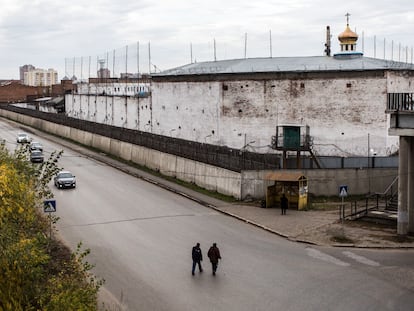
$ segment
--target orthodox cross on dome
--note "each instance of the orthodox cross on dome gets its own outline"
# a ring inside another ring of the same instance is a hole
[[[347,26],[349,26],[349,18],[351,14],[350,13],[346,13],[345,15],[347,19]]]

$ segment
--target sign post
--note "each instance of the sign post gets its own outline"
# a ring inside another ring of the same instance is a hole
[[[340,213],[340,217],[342,221],[342,223],[345,217],[345,212],[344,199],[347,195],[348,197],[348,186],[346,185],[340,185],[339,188],[339,196],[341,197],[342,201],[341,207],[342,213]]]
[[[48,216],[50,224],[50,233],[49,237],[51,242],[52,236],[52,221],[51,214],[52,212],[56,212],[56,200],[54,199],[48,199],[43,202],[44,212],[49,214],[48,215]]]

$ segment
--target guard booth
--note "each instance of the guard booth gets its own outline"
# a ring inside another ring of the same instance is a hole
[[[265,180],[275,181],[274,184],[267,186],[265,207],[269,208],[274,207],[280,208],[280,198],[284,192],[288,200],[290,209],[296,209],[301,210],[307,208],[308,202],[308,191],[307,178],[300,173],[280,172],[272,172],[265,175]]]

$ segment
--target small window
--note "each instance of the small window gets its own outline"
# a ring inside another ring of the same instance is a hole
[[[228,89],[228,85],[223,85],[222,89],[225,91],[229,90]]]
[[[351,88],[352,86],[352,84],[351,83],[347,83],[346,86],[347,88]]]
[[[300,83],[300,88],[305,88],[305,83],[301,82],[303,83]]]

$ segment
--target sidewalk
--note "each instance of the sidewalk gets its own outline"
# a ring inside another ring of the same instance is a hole
[[[334,210],[324,211],[308,211],[288,210],[286,215],[281,215],[280,209],[266,209],[255,206],[241,205],[224,205],[215,207],[216,209],[293,241],[323,246],[348,247],[371,248],[414,248],[414,237],[409,237],[400,242],[395,228],[361,221],[347,221],[342,224],[339,220],[338,211]]]
[[[133,167],[113,159],[102,153],[97,153],[86,148],[48,134],[31,129],[32,132],[72,149],[84,155],[102,162],[137,177],[179,194],[215,210],[236,218],[293,241],[324,246],[375,248],[414,248],[414,237],[410,236],[402,240],[398,238],[396,228],[357,221],[348,221],[340,224],[337,210],[320,211],[314,210],[306,211],[288,210],[286,215],[281,215],[280,209],[272,208],[262,208],[253,204],[240,202],[235,204],[225,202],[195,191]]]

